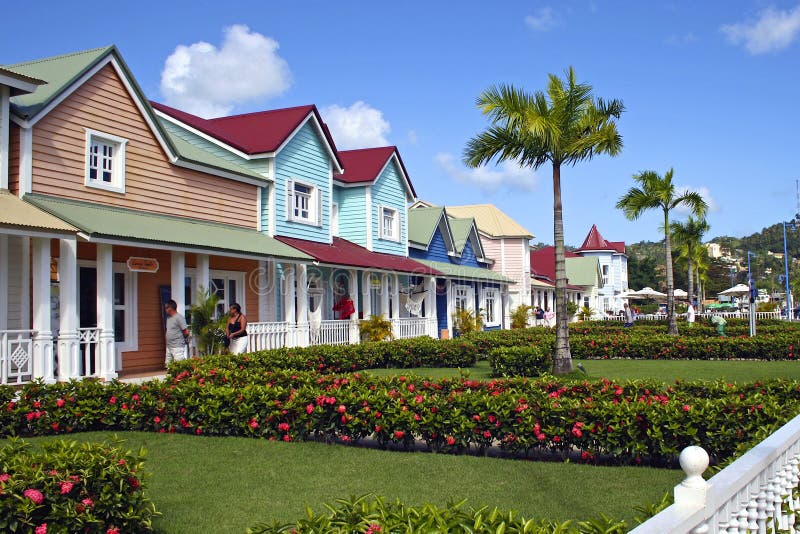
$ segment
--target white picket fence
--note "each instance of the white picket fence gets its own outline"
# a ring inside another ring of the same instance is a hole
[[[713,313],[700,313],[696,315],[696,320],[708,319],[714,316],[720,316],[727,319],[733,318],[744,319],[748,319],[750,315],[746,312],[715,312]],[[771,312],[756,312],[756,320],[775,319],[781,319],[781,315],[779,311]],[[666,320],[667,316],[663,314],[641,314],[636,316],[636,320]],[[603,315],[597,320],[614,321],[623,321],[624,317],[620,315]],[[685,314],[679,314],[678,318],[685,321]]]
[[[434,337],[436,334],[436,323],[434,318],[421,318],[415,317],[413,318],[395,318],[391,319],[393,335],[395,339],[405,339],[417,337],[428,336]]]
[[[701,476],[708,465],[708,454],[700,447],[689,447],[682,452],[680,458],[681,466],[688,477],[674,489],[674,504],[630,532],[637,534],[685,533],[696,534],[732,534],[736,533],[799,532],[800,525],[795,524],[794,513],[800,509],[800,500],[796,492],[800,476],[800,414],[706,482]]]

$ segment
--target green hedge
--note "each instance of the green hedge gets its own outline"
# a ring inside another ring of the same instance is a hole
[[[432,451],[452,452],[479,451],[493,446],[514,455],[567,455],[578,452],[585,462],[672,464],[680,450],[691,444],[703,446],[717,462],[730,457],[741,442],[750,440],[762,427],[785,422],[800,406],[799,383],[781,380],[749,385],[730,385],[720,382],[681,383],[669,387],[654,381],[637,381],[618,384],[606,381],[564,383],[559,381],[518,379],[483,382],[462,379],[429,381],[415,377],[378,378],[356,374],[343,376],[285,372],[268,375],[255,371],[249,384],[230,385],[224,374],[210,369],[198,376],[186,372],[170,381],[156,381],[141,385],[116,383],[104,385],[89,381],[25,386],[18,400],[0,404],[0,434],[5,435],[41,435],[90,430],[136,430],[226,436],[247,436],[280,440],[321,440],[351,443],[369,439],[384,447],[413,450],[423,443]]]
[[[492,350],[489,356],[489,362],[493,370],[494,376],[503,377],[536,377],[551,372],[553,364],[552,357],[552,350],[548,343],[537,345],[510,347],[502,347]]]
[[[21,440],[13,440],[0,449],[0,532],[79,532],[113,534],[151,531],[151,518],[157,514],[154,506],[143,491],[142,478],[143,453],[136,455],[122,450],[117,442],[87,443],[81,445],[73,441],[54,440],[35,448]]]

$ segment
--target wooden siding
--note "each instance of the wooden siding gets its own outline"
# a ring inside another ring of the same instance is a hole
[[[493,270],[515,281],[517,283],[509,285],[510,305],[512,309],[522,303],[530,303],[530,275],[529,252],[526,239],[520,238],[510,238],[494,239],[481,235],[481,241],[487,259],[494,259]]]
[[[33,192],[134,209],[256,228],[257,222],[255,186],[172,165],[158,143],[153,133],[113,68],[109,64],[100,71],[37,123],[33,132]],[[125,161],[125,193],[121,194],[85,186],[86,128],[128,139]],[[232,219],[230,213],[238,214]]]
[[[261,197],[260,209],[259,218],[260,216],[261,231],[266,234],[269,234],[270,228],[269,194],[270,190],[273,186],[272,184],[268,184],[258,188],[258,193]]]
[[[480,267],[473,249],[471,242],[467,241],[462,252],[461,257],[459,264],[462,265],[474,267]]]
[[[372,223],[373,232],[372,247],[373,251],[406,256],[406,195],[401,172],[394,160],[386,167],[372,188]],[[381,212],[380,207],[389,207],[396,210],[400,219],[399,227],[400,231],[400,240],[396,241],[380,238]]]
[[[21,329],[23,324],[21,307],[22,299],[22,275],[21,262],[17,260],[22,254],[22,237],[18,236],[8,235],[8,256],[7,260],[8,276],[8,293],[1,298],[6,298],[7,302],[8,318],[7,328],[12,330],[17,329]]]
[[[360,187],[344,188],[338,187],[334,187],[334,201],[338,203],[339,209],[339,236],[353,242],[365,247],[367,246],[366,234],[367,224],[366,195],[366,187]]]
[[[307,122],[294,136],[275,158],[275,204],[276,234],[291,237],[326,243],[330,243],[329,227],[330,205],[331,163],[322,141],[311,123]],[[318,188],[321,200],[321,226],[289,221],[287,199],[289,181],[298,181]]]

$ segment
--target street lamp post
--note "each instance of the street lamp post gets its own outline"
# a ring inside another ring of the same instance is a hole
[[[786,229],[787,223],[782,221],[783,229],[784,259],[785,267],[785,272],[786,308],[787,318],[790,322],[792,319],[792,301],[790,288],[788,260],[787,237]],[[795,230],[795,223],[793,221],[789,223],[791,230]]]
[[[748,267],[749,307],[748,305],[749,313],[750,337],[756,336],[755,313],[755,290],[751,272],[751,267],[750,258],[756,256],[756,254],[751,252],[748,249],[747,253]]]

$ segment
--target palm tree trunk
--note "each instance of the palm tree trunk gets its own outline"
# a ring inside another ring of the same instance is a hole
[[[694,297],[693,289],[694,291],[693,268],[692,255],[693,251],[691,245],[688,250],[687,258],[688,270],[688,285],[687,289],[688,293],[688,300],[691,305]]]
[[[572,373],[572,364],[569,343],[569,333],[568,326],[570,318],[567,311],[567,294],[566,290],[567,280],[565,266],[565,260],[560,173],[560,164],[553,161],[554,229],[556,288],[556,317],[557,321],[556,338],[556,352],[554,356],[554,375]]]
[[[674,311],[674,282],[672,261],[671,252],[671,247],[668,210],[664,209],[664,216],[665,240],[667,295],[668,334],[677,336],[678,332],[677,323]]]

